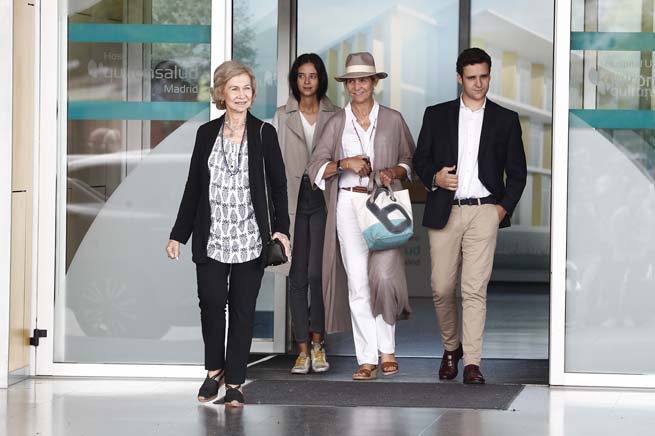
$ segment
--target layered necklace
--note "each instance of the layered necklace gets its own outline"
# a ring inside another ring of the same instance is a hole
[[[372,123],[372,127],[369,136],[367,146],[367,150],[364,150],[364,145],[362,139],[356,126],[355,120],[356,118],[358,124],[359,124],[365,133],[367,129],[365,129],[363,123],[360,123],[358,115],[354,111],[351,105],[351,111],[355,119],[351,119],[353,128],[357,136],[358,141],[360,145],[361,151],[363,155],[367,155],[371,145],[372,139],[376,129],[377,123],[377,114]],[[363,119],[370,121],[370,114],[374,107],[374,103],[373,105]]]
[[[369,151],[371,146],[372,139],[375,132],[376,127],[377,123],[377,116],[373,122],[373,126],[369,135],[369,137],[366,150],[364,149],[364,145],[362,140],[360,136],[354,120],[350,120],[352,121],[353,128],[356,134],[360,147],[363,156],[364,155],[369,155]]]
[[[237,131],[243,127],[245,126],[246,118],[244,117],[242,121],[235,125],[233,125],[229,118],[226,115],[225,119],[224,124],[232,133]]]
[[[245,137],[246,132],[245,125],[245,120],[237,126],[230,125],[227,115],[224,121],[224,127],[226,127],[233,133],[243,127],[243,131],[237,154],[236,165],[230,165],[227,160],[227,155],[225,151],[225,141],[226,141],[224,128],[221,128],[221,152],[225,166],[227,171],[231,176],[235,176],[239,171],[241,166],[243,145]]]

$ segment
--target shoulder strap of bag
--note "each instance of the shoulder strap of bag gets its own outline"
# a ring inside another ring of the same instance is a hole
[[[374,190],[376,186],[376,180],[375,180],[378,173],[378,171],[373,171],[369,176],[369,178],[367,190],[370,195]]]
[[[264,155],[263,144],[263,128],[266,122],[262,122],[260,126],[260,143],[262,155],[262,161],[264,177],[265,196],[266,200],[267,216],[268,228],[269,236],[272,240],[272,230],[271,225],[269,205],[269,201],[267,187],[267,182],[266,167]]]

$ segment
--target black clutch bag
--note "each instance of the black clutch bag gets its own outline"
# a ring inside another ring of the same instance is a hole
[[[278,239],[270,239],[266,245],[266,266],[274,266],[286,263],[288,259],[285,253],[283,245]]]
[[[262,152],[262,161],[264,176],[265,194],[266,198],[269,238],[265,248],[265,262],[266,266],[275,266],[288,262],[288,258],[285,253],[284,247],[281,241],[272,238],[269,204],[268,197],[267,180],[264,157]],[[260,143],[263,143],[262,134],[263,122],[260,128]]]

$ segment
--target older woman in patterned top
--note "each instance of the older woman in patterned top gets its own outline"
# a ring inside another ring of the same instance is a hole
[[[198,401],[205,402],[215,399],[222,384],[226,384],[225,404],[229,406],[242,406],[245,400],[239,386],[245,381],[248,356],[251,344],[256,302],[266,262],[262,248],[269,241],[269,213],[272,237],[283,243],[287,256],[290,256],[289,223],[285,169],[275,129],[252,115],[248,111],[255,97],[256,81],[251,69],[235,61],[229,61],[219,65],[214,74],[213,98],[218,108],[226,110],[226,114],[199,127],[191,160],[189,173],[179,210],[166,250],[170,259],[178,259],[180,250],[179,244],[187,242],[192,234],[192,259],[196,264],[198,291],[207,376],[198,393]],[[225,305],[229,306],[229,327],[227,335],[227,354],[225,350]],[[271,201],[269,206],[265,194],[268,190]],[[265,190],[265,182],[271,188]]]

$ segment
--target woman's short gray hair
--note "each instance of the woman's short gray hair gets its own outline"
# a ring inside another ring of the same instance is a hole
[[[215,69],[213,77],[213,81],[214,85],[211,89],[211,94],[216,107],[221,110],[226,109],[223,93],[226,85],[229,80],[244,73],[250,77],[253,95],[253,102],[256,94],[256,79],[254,74],[251,69],[238,61],[231,60],[224,62]]]

